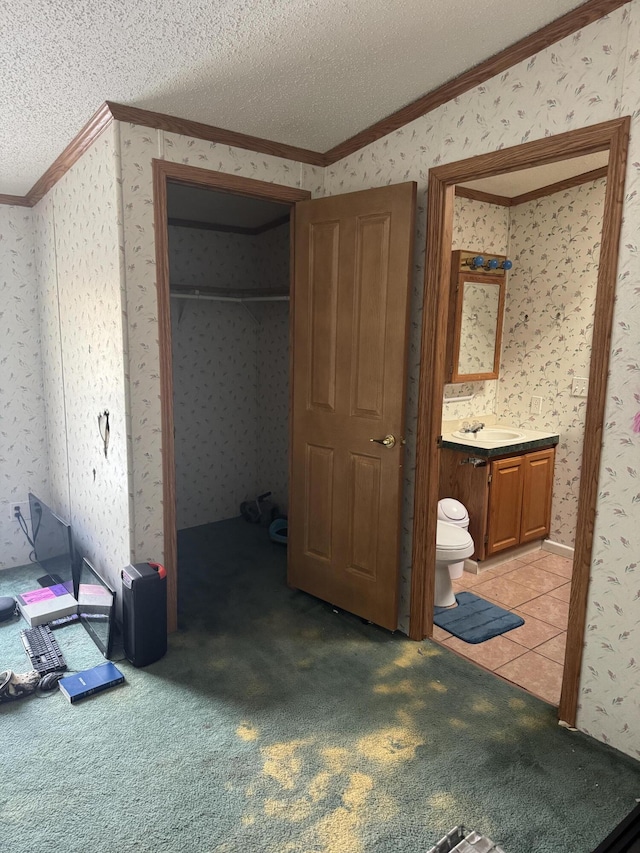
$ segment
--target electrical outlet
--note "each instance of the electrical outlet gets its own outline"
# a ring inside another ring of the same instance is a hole
[[[9,502],[9,511],[10,519],[17,522],[17,515],[18,511],[27,522],[30,518],[30,509],[29,500],[25,501],[13,501]]]
[[[582,377],[575,377],[573,378],[571,395],[574,397],[586,397],[588,388],[588,378]]]
[[[530,404],[530,412],[533,414],[542,414],[542,408],[543,398],[539,396],[532,396]]]

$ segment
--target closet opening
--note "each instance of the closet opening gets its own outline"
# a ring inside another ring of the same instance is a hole
[[[231,619],[238,620],[248,596],[262,596],[266,605],[274,585],[280,589],[286,585],[286,517],[288,513],[290,356],[289,309],[294,201],[310,196],[307,192],[156,160],[156,238],[162,378],[165,561],[169,579],[169,624],[177,628],[182,589],[176,577],[185,577],[185,595],[197,595],[199,600],[184,603],[206,618],[206,600],[224,601]]]

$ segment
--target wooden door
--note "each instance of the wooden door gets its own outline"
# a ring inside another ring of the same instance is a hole
[[[291,469],[288,540],[288,584],[391,630],[397,627],[406,365],[409,295],[413,253],[415,183],[404,184],[298,203],[295,212],[295,252],[293,302],[293,355]],[[371,441],[393,436],[393,447]]]
[[[487,554],[490,555],[506,549],[518,544],[520,540],[523,478],[523,457],[520,456],[493,461],[491,465],[491,476],[489,506]]]
[[[550,527],[554,472],[555,447],[542,451],[526,454],[523,460],[523,493],[521,527],[520,542],[524,543],[544,537],[549,533]]]

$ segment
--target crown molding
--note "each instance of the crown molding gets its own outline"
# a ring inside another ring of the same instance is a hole
[[[626,4],[630,0],[589,0],[587,2],[456,77],[327,151],[325,157],[330,165],[368,145],[470,90],[564,38]]]
[[[80,158],[104,130],[113,120],[108,106],[105,102],[98,110],[89,121],[69,144],[31,189],[26,196],[29,206],[37,204]]]
[[[26,196],[20,196],[4,194],[0,194],[0,205],[21,206],[27,207],[31,207],[31,204]]]
[[[587,0],[587,2],[450,81],[423,96],[324,153],[279,143],[197,122],[109,101],[105,102],[25,196],[0,195],[0,204],[33,207],[58,182],[114,119],[284,158],[321,167],[330,165],[431,111],[549,46],[625,5],[630,0]]]
[[[461,186],[455,186],[455,196],[488,203],[500,206],[511,207],[515,206],[544,197],[549,196],[568,189],[606,177],[608,173],[608,166],[603,166],[596,169],[575,175],[567,178],[512,197],[496,195],[491,193]]]
[[[510,206],[516,206],[540,198],[555,194],[564,190],[568,189],[603,178],[606,178],[608,173],[608,166],[604,166],[597,169],[579,174],[514,197],[510,198]]]
[[[324,154],[307,149],[280,143],[257,137],[231,131],[199,122],[108,101],[106,103],[113,117],[118,120],[205,140],[214,143],[222,144],[289,159],[322,167],[326,165],[326,159]]]
[[[510,207],[512,202],[511,198],[467,187],[455,186],[455,196],[477,201],[483,202],[499,206]]]

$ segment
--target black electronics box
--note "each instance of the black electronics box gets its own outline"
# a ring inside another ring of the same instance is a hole
[[[158,563],[138,563],[127,567],[121,571],[122,585],[123,633],[124,652],[127,659],[136,667],[145,666],[160,659],[167,652],[167,591],[166,570]]]

